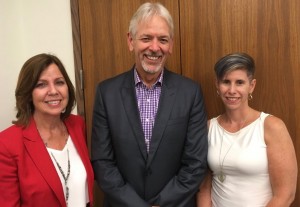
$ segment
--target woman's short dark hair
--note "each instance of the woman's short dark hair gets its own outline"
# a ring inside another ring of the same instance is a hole
[[[232,71],[238,69],[242,69],[246,70],[247,74],[247,76],[251,79],[253,78],[255,70],[255,63],[252,57],[249,55],[245,53],[233,53],[225,56],[218,60],[214,68],[217,80],[222,80],[222,79],[227,72]]]
[[[61,119],[63,120],[69,116],[74,107],[76,103],[75,94],[75,90],[73,85],[62,63],[56,56],[49,54],[42,53],[32,57],[25,62],[20,71],[18,79],[17,86],[15,91],[16,105],[17,114],[16,115],[17,120],[16,120],[11,123],[18,125],[27,127],[31,117],[35,109],[33,104],[32,93],[39,79],[41,74],[49,65],[53,64],[57,65],[65,80],[68,88],[69,98],[68,103],[65,110],[61,115]]]

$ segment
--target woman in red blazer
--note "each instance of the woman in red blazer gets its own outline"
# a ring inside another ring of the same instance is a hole
[[[21,70],[15,92],[16,98],[17,120],[12,122],[14,125],[6,129],[0,133],[0,207],[25,207],[40,206],[59,207],[92,206],[93,198],[93,185],[94,177],[86,145],[84,120],[79,116],[70,114],[75,104],[75,95],[74,88],[61,61],[55,56],[47,54],[39,54],[26,61]]]

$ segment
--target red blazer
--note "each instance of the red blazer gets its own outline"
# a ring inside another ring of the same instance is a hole
[[[13,125],[0,133],[0,207],[28,207],[37,206],[66,207],[62,185],[48,152],[37,130],[34,119],[32,118],[28,127],[24,128]],[[75,146],[86,169],[90,203],[92,204],[93,198],[93,185],[94,177],[86,144],[85,133],[85,126],[83,120],[80,116],[70,115],[64,122]]]

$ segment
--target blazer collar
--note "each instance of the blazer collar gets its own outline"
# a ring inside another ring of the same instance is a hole
[[[146,162],[147,158],[147,151],[144,139],[144,135],[141,122],[140,123],[140,119],[138,107],[136,99],[135,85],[134,76],[134,66],[130,71],[126,73],[124,80],[123,85],[120,92],[122,97],[124,107],[131,127],[135,136],[137,142],[139,146],[140,151]]]
[[[64,194],[59,176],[58,175],[51,159],[47,150],[37,130],[35,122],[33,118],[31,118],[30,123],[28,127],[23,129],[24,143],[26,149],[33,162],[34,162],[37,168],[57,197],[60,202],[62,206],[66,206],[65,197],[64,199]]]
[[[175,102],[177,88],[172,79],[172,75],[171,75],[170,71],[169,71],[165,69],[164,72],[164,83],[162,86],[161,95],[160,97],[158,109],[153,129],[152,134],[149,152],[148,154],[147,167],[149,167],[150,166],[153,159],[161,141],[163,136],[164,131],[167,125],[172,109]]]

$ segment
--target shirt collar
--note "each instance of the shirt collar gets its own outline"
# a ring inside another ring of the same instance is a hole
[[[137,72],[136,67],[134,70],[134,77],[135,85],[139,84],[140,83],[144,84],[143,83],[138,73]],[[153,85],[157,85],[158,84],[162,86],[163,80],[163,76],[164,70],[162,70],[157,80]]]

